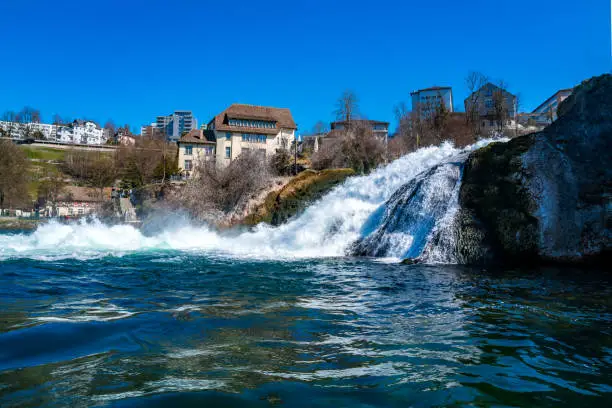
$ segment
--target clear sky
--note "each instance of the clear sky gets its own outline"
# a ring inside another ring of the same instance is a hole
[[[524,110],[531,110],[558,89],[570,87],[588,77],[611,71],[610,0],[462,0],[404,1],[264,0],[255,1],[119,0],[56,1],[42,0],[0,0],[0,111],[17,110],[26,105],[40,109],[46,122],[56,113],[63,116],[92,118],[102,124],[108,119],[138,127],[174,110],[191,109],[202,124],[233,102],[266,105],[290,108],[301,131],[309,131],[317,120],[331,121],[336,100],[345,88],[354,90],[360,99],[360,111],[369,118],[394,122],[393,107],[401,101],[409,102],[409,91],[435,85],[452,85],[456,106],[460,106],[467,93],[463,80],[470,69],[507,81],[510,91],[521,94]]]

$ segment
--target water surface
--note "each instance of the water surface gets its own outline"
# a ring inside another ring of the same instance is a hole
[[[482,270],[451,266],[404,266],[365,259],[340,258],[287,261],[248,260],[183,251],[154,251],[84,260],[11,258],[0,261],[0,406],[284,406],[419,407],[442,406],[609,406],[612,402],[612,301],[608,275],[600,271],[544,269],[525,271]]]

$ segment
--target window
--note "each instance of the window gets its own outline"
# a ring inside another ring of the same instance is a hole
[[[228,145],[225,149],[225,158],[231,158],[231,147],[229,146]]]
[[[185,146],[185,155],[192,155],[192,146]]]
[[[204,149],[205,155],[207,155],[208,156],[213,154],[213,147],[211,146],[205,146]]]
[[[184,163],[184,169],[187,171],[191,171],[192,169],[192,160],[185,160]]]
[[[227,132],[225,136],[226,138],[226,140],[230,140],[231,138],[231,133],[229,132]]]

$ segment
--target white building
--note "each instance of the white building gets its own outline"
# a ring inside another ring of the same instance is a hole
[[[108,138],[108,134],[96,124],[90,121],[75,120],[71,125],[65,126],[58,126],[50,124],[38,123],[28,123],[24,124],[15,122],[6,122],[0,121],[0,126],[3,136],[15,139],[23,139],[32,138],[38,140],[43,140],[74,144],[81,144],[98,145],[105,144]]]
[[[55,140],[57,129],[56,125],[37,123],[26,123],[26,124],[14,122],[8,122],[0,121],[0,128],[3,134],[6,133],[6,137],[10,137],[16,139],[20,139],[31,138],[47,140]]]
[[[59,128],[57,141],[63,143],[81,144],[98,145],[105,144],[107,140],[106,136],[107,136],[103,129],[93,122],[87,121],[76,120],[70,125],[61,127]]]

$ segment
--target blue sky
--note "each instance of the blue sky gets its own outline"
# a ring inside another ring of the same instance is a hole
[[[369,118],[394,122],[393,107],[401,101],[409,102],[409,91],[435,85],[452,85],[456,104],[460,106],[467,93],[463,79],[471,69],[508,82],[509,90],[520,94],[524,109],[529,111],[558,89],[570,87],[588,77],[610,71],[610,0],[541,0],[487,1],[483,0],[391,1],[355,1],[311,0],[281,1],[93,0],[84,1],[0,0],[0,112],[32,106],[41,110],[44,121],[56,113],[71,117],[88,117],[103,123],[108,119],[135,127],[153,121],[155,116],[181,109],[193,110],[201,124],[233,102],[289,107],[301,131],[309,131],[317,120],[332,121],[335,101],[345,88],[355,90],[360,100],[360,111]]]

